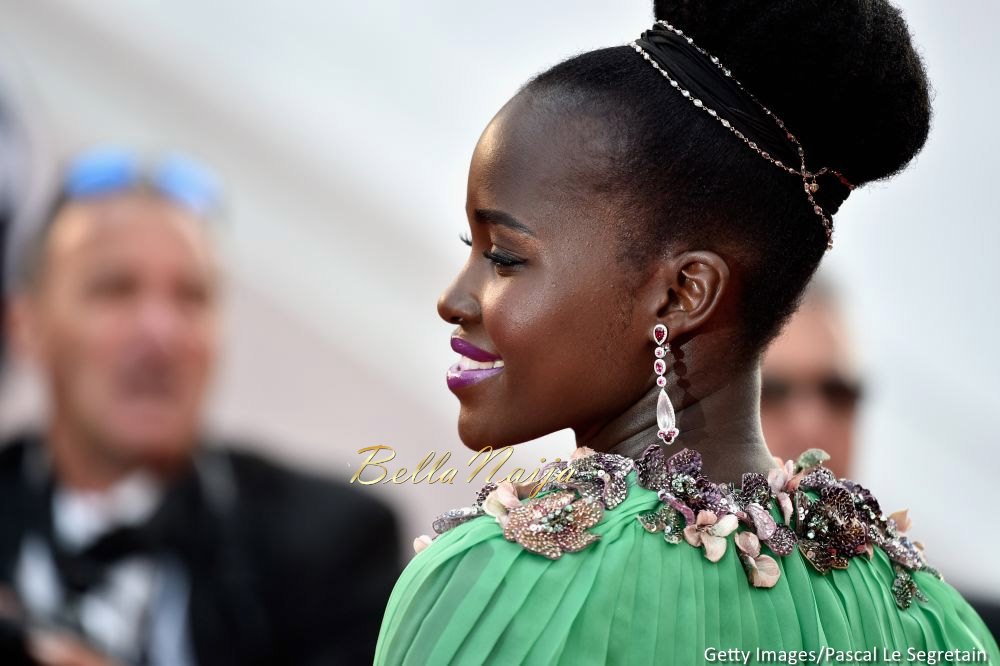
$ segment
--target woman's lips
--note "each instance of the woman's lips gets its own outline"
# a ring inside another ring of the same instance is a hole
[[[453,390],[463,388],[479,382],[503,372],[504,362],[500,356],[486,351],[461,338],[451,337],[451,348],[461,355],[458,362],[449,368],[446,376],[448,387]]]
[[[466,340],[459,337],[451,337],[451,347],[455,352],[472,360],[484,362],[492,362],[501,360],[501,356],[489,352],[478,347]]]

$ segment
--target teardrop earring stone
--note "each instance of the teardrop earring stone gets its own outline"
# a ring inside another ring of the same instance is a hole
[[[661,389],[657,403],[657,423],[659,430],[664,431],[674,428],[676,423],[676,419],[673,406],[665,390]]]

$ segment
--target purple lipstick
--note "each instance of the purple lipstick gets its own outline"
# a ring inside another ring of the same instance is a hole
[[[479,382],[501,373],[504,367],[504,362],[500,356],[482,349],[462,338],[451,337],[451,348],[460,355],[459,361],[448,369],[446,377],[449,389],[454,390],[460,389]]]

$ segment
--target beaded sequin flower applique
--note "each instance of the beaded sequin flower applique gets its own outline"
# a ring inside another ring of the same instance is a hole
[[[822,463],[830,457],[818,448],[804,452],[796,461],[781,462],[767,474],[744,473],[740,485],[714,483],[703,474],[701,454],[688,448],[667,457],[660,445],[652,445],[636,460],[579,447],[570,460],[547,464],[559,473],[540,489],[541,497],[528,497],[534,488],[530,484],[518,485],[508,481],[487,484],[478,494],[475,505],[451,510],[439,516],[432,524],[437,535],[484,514],[495,517],[506,539],[553,560],[565,553],[579,551],[600,538],[588,529],[599,523],[605,511],[614,509],[628,496],[628,474],[635,469],[639,486],[656,492],[661,502],[658,508],[635,517],[649,533],[661,533],[667,544],[687,543],[704,549],[705,557],[715,563],[722,558],[731,537],[751,586],[772,588],[780,578],[780,568],[772,555],[786,557],[797,549],[818,572],[825,574],[834,569],[845,569],[851,559],[860,555],[872,558],[875,546],[881,548],[894,564],[893,597],[903,610],[915,599],[925,600],[911,573],[923,570],[940,578],[940,574],[925,561],[922,545],[903,535],[911,525],[905,511],[884,516],[876,499],[866,488],[847,479],[838,479]],[[418,552],[430,543],[431,537],[422,536],[413,543]],[[772,501],[777,505],[779,521],[771,515]],[[765,545],[772,554],[762,552]]]
[[[556,560],[565,552],[579,551],[600,537],[586,530],[597,524],[603,516],[603,505],[597,500],[577,499],[574,493],[567,491],[557,491],[542,497],[533,499],[509,511],[503,529],[504,537],[510,541],[515,541],[531,551]]]
[[[668,542],[677,543],[676,533],[682,516],[686,523],[685,536],[705,521],[702,517],[707,511],[716,523],[731,515],[746,529],[734,536],[749,582],[756,587],[772,587],[781,575],[774,559],[761,553],[760,544],[766,545],[776,555],[785,557],[797,549],[819,573],[846,568],[850,559],[862,554],[871,559],[874,547],[880,547],[893,562],[896,575],[893,585],[894,600],[902,608],[908,608],[913,598],[924,599],[911,575],[915,570],[941,575],[926,563],[920,544],[902,535],[910,525],[904,511],[884,517],[876,499],[866,488],[846,479],[838,479],[822,463],[830,457],[818,448],[806,451],[794,462],[779,463],[766,477],[758,473],[744,473],[740,489],[728,484],[715,484],[703,475],[700,455],[692,450],[683,450],[667,459],[659,446],[651,446],[636,463],[640,486],[657,491],[663,505],[656,511],[636,517],[648,531],[663,531]],[[714,561],[721,558],[717,541],[705,556]],[[774,499],[783,520],[775,522],[769,510]],[[689,544],[701,545],[689,538]]]
[[[438,535],[458,525],[483,515],[492,515],[501,526],[506,539],[520,544],[528,550],[552,559],[558,559],[565,552],[577,552],[600,538],[588,530],[601,520],[605,509],[614,509],[626,498],[628,490],[627,477],[634,465],[632,460],[623,456],[595,452],[587,447],[577,449],[568,461],[551,462],[540,470],[545,475],[552,473],[551,479],[535,494],[548,493],[538,497],[528,497],[534,489],[533,484],[514,484],[509,481],[487,484],[478,494],[474,506],[448,510],[433,521],[433,529]],[[413,545],[418,552],[428,545],[430,537],[421,536]]]

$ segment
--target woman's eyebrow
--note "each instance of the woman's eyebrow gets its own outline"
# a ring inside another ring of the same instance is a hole
[[[490,209],[475,209],[474,214],[474,219],[479,222],[487,224],[495,224],[505,226],[514,230],[534,237],[535,233],[526,225],[507,213],[498,210]]]

